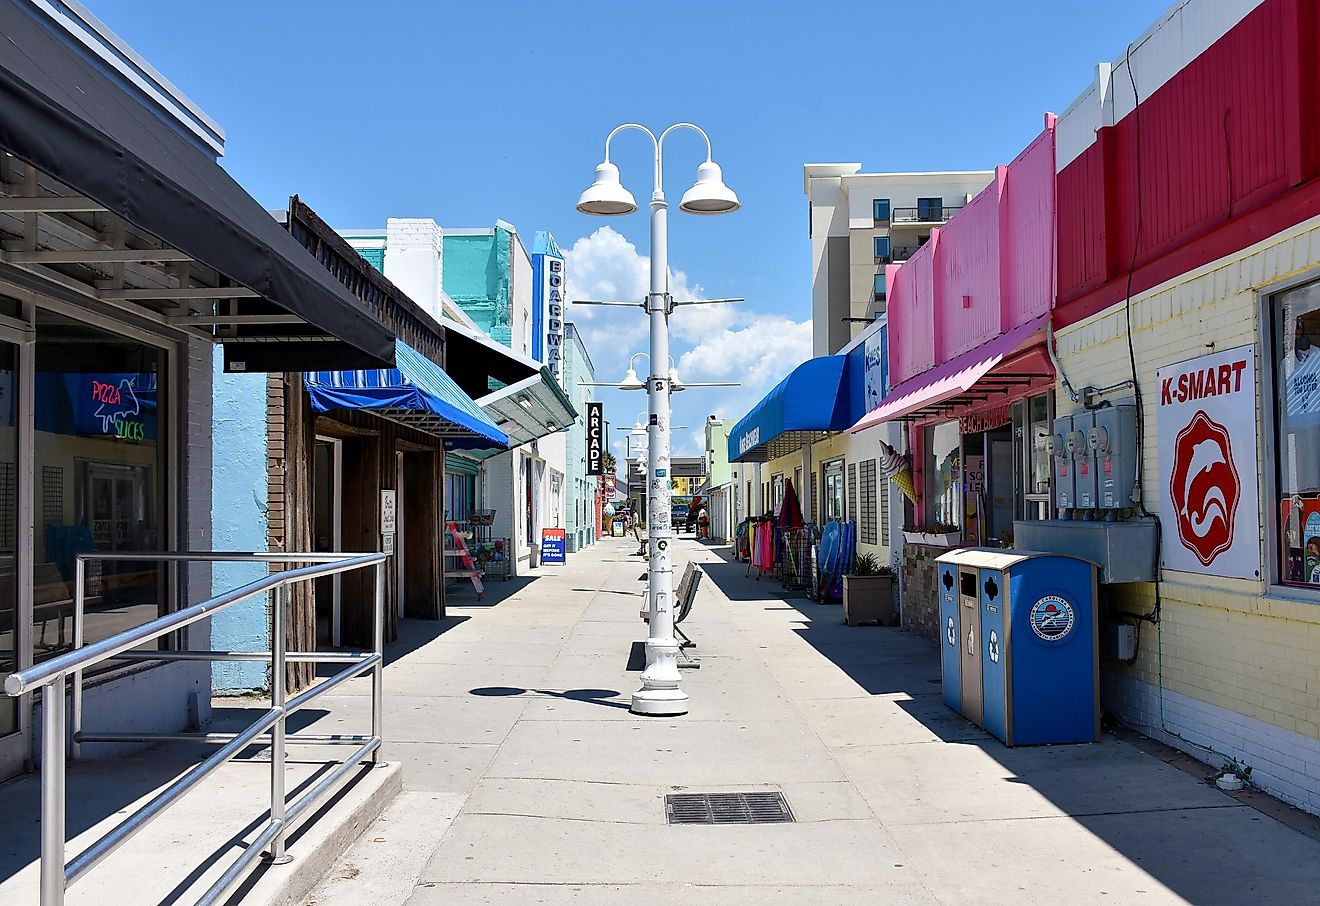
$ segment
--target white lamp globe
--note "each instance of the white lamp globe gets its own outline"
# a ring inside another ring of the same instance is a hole
[[[621,184],[618,168],[612,162],[604,161],[595,168],[595,178],[593,184],[582,193],[577,204],[577,210],[583,213],[601,216],[615,216],[629,214],[638,209],[633,195]]]
[[[686,212],[697,214],[721,214],[736,211],[741,205],[735,193],[723,183],[721,167],[716,163],[709,160],[698,166],[697,182],[681,197],[680,208]]]

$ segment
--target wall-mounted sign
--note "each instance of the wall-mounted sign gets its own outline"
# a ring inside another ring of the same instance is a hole
[[[533,357],[544,363],[557,380],[562,383],[562,354],[566,300],[565,295],[565,262],[557,245],[550,233],[537,233],[532,260],[534,276],[533,321]]]
[[[760,443],[760,425],[754,427],[746,433],[739,439],[737,444],[739,455],[745,454]]]
[[[561,565],[565,563],[566,538],[566,530],[561,528],[548,528],[542,530],[540,562],[544,565],[548,564],[552,565],[556,564]]]
[[[1231,577],[1258,578],[1261,566],[1259,497],[1256,485],[1258,471],[1254,348],[1247,345],[1159,368],[1156,385],[1159,465],[1163,496],[1159,510],[1163,534],[1163,562],[1166,568]]]
[[[587,402],[587,442],[586,455],[587,463],[586,474],[590,476],[604,475],[604,431],[603,404],[599,402]]]
[[[887,392],[888,372],[887,324],[866,339],[864,346],[864,379],[865,407],[868,412],[878,406]]]
[[[381,534],[386,535],[393,535],[396,530],[397,508],[397,491],[386,489],[381,491]]]

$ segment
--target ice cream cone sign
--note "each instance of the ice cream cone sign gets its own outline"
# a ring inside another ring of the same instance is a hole
[[[878,466],[883,478],[893,481],[907,498],[915,505],[917,500],[911,467],[906,456],[897,452],[891,445],[882,440],[879,441],[880,453],[878,460]]]

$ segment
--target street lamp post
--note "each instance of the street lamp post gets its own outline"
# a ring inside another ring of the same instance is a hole
[[[627,124],[616,127],[606,138],[604,161],[596,167],[594,183],[581,194],[576,209],[589,214],[608,216],[630,214],[638,208],[632,194],[621,184],[617,167],[609,159],[610,142],[619,132],[630,129],[646,133],[654,145],[654,183],[650,204],[650,288],[644,307],[650,321],[650,375],[644,383],[648,394],[648,457],[647,492],[649,637],[646,643],[646,667],[642,675],[642,687],[632,696],[631,709],[634,713],[660,716],[686,714],[688,697],[681,688],[677,660],[679,645],[674,636],[671,495],[671,436],[670,411],[671,373],[664,370],[670,360],[668,318],[675,306],[669,291],[667,244],[667,205],[662,188],[664,139],[677,129],[691,129],[706,141],[707,159],[698,168],[697,181],[683,196],[679,209],[696,214],[730,213],[741,206],[734,192],[723,183],[720,167],[711,158],[711,143],[705,132],[691,123],[669,125],[658,137],[641,124]]]

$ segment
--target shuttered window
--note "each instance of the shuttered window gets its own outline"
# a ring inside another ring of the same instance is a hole
[[[850,463],[848,467],[847,488],[847,520],[853,523],[857,523],[858,496],[857,467],[855,463]]]
[[[890,509],[889,502],[891,486],[889,481],[881,480],[877,489],[879,504],[879,530],[880,544],[887,547],[890,545]]]
[[[877,506],[876,461],[872,459],[861,463],[860,473],[861,515],[859,530],[859,538],[862,543],[874,545],[878,543],[877,532]]]

